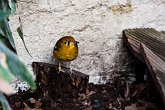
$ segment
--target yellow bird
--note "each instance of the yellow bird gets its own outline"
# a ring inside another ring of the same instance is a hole
[[[60,71],[64,72],[61,67],[60,61],[67,61],[65,62],[73,61],[78,55],[78,42],[76,41],[75,40],[72,36],[65,36],[61,38],[56,42],[56,43],[54,47],[53,54],[53,55],[59,62],[59,73]]]

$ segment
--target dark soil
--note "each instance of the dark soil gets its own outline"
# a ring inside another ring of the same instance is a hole
[[[156,103],[153,96],[150,96],[146,83],[141,83],[137,84],[127,85],[125,81],[120,79],[121,78],[116,78],[113,83],[108,83],[104,85],[99,85],[89,84],[88,87],[84,93],[80,93],[75,97],[73,97],[67,94],[64,94],[64,97],[54,100],[48,94],[49,91],[43,91],[43,90],[39,85],[37,90],[33,91],[29,90],[24,92],[19,92],[16,94],[9,97],[8,98],[9,101],[11,106],[14,110],[62,110],[159,110],[159,109],[156,105]]]
[[[42,80],[41,79],[42,78],[41,74],[39,74],[40,80],[36,81],[37,83],[37,90],[34,91],[30,90],[22,92],[18,92],[18,93],[8,97],[7,98],[13,110],[162,110],[162,104],[160,98],[153,93],[156,89],[149,85],[149,81],[145,81],[129,83],[126,80],[128,76],[126,74],[119,77],[114,78],[111,82],[113,83],[107,83],[103,85],[87,84],[87,86],[84,90],[73,95],[68,92],[61,91],[55,91],[56,87],[60,87],[56,85],[54,88],[51,84],[51,82],[56,81],[58,77],[56,78],[54,77],[55,73],[47,72],[51,74],[50,75],[49,77],[45,76],[43,76],[49,78],[44,81]],[[47,80],[49,83],[46,82],[47,86],[41,84],[44,82],[45,83]],[[63,90],[65,87],[65,85],[63,89],[63,87],[57,89]],[[59,94],[56,92],[60,92]],[[59,72],[57,75],[60,74]],[[72,82],[67,82],[70,83]],[[68,84],[63,84],[66,85]]]

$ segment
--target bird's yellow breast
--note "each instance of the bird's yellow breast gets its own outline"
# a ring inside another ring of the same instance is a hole
[[[78,55],[78,47],[75,45],[65,46],[67,45],[61,45],[61,46],[58,50],[54,50],[53,53],[54,57],[58,58],[57,59],[57,60],[62,61],[71,61],[75,59]]]

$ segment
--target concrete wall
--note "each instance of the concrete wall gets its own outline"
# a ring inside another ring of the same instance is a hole
[[[72,62],[73,68],[74,69],[90,75],[90,81],[97,83],[99,82],[104,83],[105,80],[109,78],[114,77],[116,72],[125,72],[131,71],[129,63],[129,57],[126,52],[122,48],[122,38],[121,34],[123,29],[131,28],[150,27],[154,28],[158,30],[165,30],[165,0],[128,0],[130,1],[122,0],[18,0],[18,10],[17,15],[12,16],[10,22],[15,40],[18,54],[29,67],[33,61],[52,62],[52,51],[55,43],[59,38],[65,35],[71,35],[75,37],[75,39],[79,41],[79,55],[77,59]],[[21,17],[23,24],[25,42],[33,58],[28,55],[16,31],[16,27],[19,27],[18,20],[19,15]],[[100,78],[100,76],[105,76],[107,77]]]

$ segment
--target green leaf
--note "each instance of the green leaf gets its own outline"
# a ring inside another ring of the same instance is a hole
[[[31,74],[25,66],[18,58],[16,54],[15,54],[11,51],[1,42],[0,43],[0,52],[5,53],[6,55],[6,61],[9,69],[12,73],[13,74],[15,75],[13,76],[17,76],[22,79],[22,80],[27,82],[31,88],[32,89],[36,89],[36,85],[32,78],[32,75]]]
[[[11,5],[12,13],[14,13],[15,15],[17,5],[17,1],[15,0],[11,0]]]
[[[2,105],[3,109],[4,110],[12,110],[6,98],[2,92],[0,92],[0,101]]]
[[[11,50],[14,52],[15,52],[15,51],[9,42],[9,40],[4,36],[0,35],[0,41],[4,43],[2,44],[6,44],[4,45],[6,46]]]
[[[5,34],[5,35],[13,49],[14,51],[15,49],[14,53],[15,51],[16,53],[16,49],[13,37],[12,38],[12,34],[8,23],[7,18],[3,18],[5,19],[0,19],[0,26],[2,30]]]
[[[0,34],[1,36],[5,36],[5,34],[1,28],[0,29]]]
[[[10,82],[13,78],[14,77],[8,67],[6,60],[6,55],[5,54],[0,52],[0,79],[2,79],[8,82]]]
[[[8,17],[11,13],[11,7],[10,9],[8,0],[0,0],[0,8],[1,6],[0,11],[0,19],[3,19]]]
[[[32,57],[26,46],[24,39],[23,32],[22,23],[20,18],[19,16],[19,21],[20,25],[17,29],[17,31],[20,37],[21,38],[26,50],[31,57]]]

